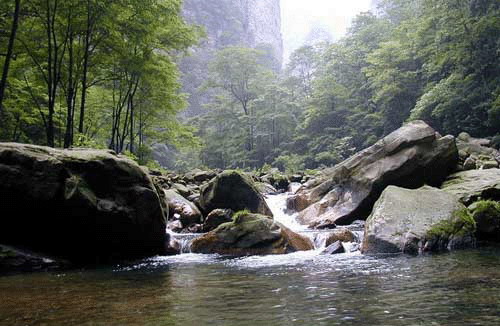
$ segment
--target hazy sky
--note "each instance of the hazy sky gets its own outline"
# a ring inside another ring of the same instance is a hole
[[[344,35],[352,19],[359,13],[370,9],[370,0],[281,0],[282,16],[282,25],[285,50],[285,61],[291,52],[302,44],[305,38],[313,26],[318,25],[325,27],[332,35],[334,39],[338,39]]]

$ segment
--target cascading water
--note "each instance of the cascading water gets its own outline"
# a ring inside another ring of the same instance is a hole
[[[287,211],[286,204],[287,198],[298,190],[302,186],[298,183],[292,183],[289,188],[289,192],[265,195],[265,200],[273,214],[274,220],[282,224],[294,232],[306,236],[311,239],[315,248],[315,252],[320,253],[326,246],[327,238],[332,235],[332,230],[319,230],[309,229],[306,225],[300,224],[297,220],[297,213],[291,213]],[[191,253],[190,246],[192,241],[203,235],[198,233],[176,233],[171,230],[166,229],[171,238],[178,242],[181,254]],[[348,228],[355,235],[355,242],[342,242],[346,252],[355,252],[359,250],[359,243],[362,242],[363,233],[362,226],[355,223]]]
[[[301,185],[297,183],[292,183],[289,188],[290,192],[268,195],[265,197],[266,201],[274,216],[274,220],[282,224],[286,227],[295,232],[308,237],[313,241],[316,250],[325,249],[328,237],[332,234],[332,230],[314,230],[310,229],[305,225],[300,224],[297,220],[297,213],[290,213],[287,211],[286,204],[287,198],[292,194],[296,192]],[[348,252],[354,252],[359,250],[359,243],[362,241],[363,233],[361,225],[354,224],[353,226],[349,228],[355,237],[355,242],[344,242],[343,245],[347,253]]]

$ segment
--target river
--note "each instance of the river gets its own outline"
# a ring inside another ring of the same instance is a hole
[[[209,325],[248,326],[315,325],[487,325],[500,325],[500,248],[485,248],[430,256],[412,257],[402,255],[373,257],[354,252],[335,255],[321,255],[319,249],[285,255],[235,258],[187,253],[178,256],[150,258],[131,264],[62,272],[23,274],[0,277],[0,325],[175,325],[190,326]],[[269,196],[268,201],[277,219],[297,231],[308,232],[283,211],[285,195]]]

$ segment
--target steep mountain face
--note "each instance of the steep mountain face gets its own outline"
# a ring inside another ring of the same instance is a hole
[[[199,46],[192,49],[190,56],[182,60],[180,67],[182,74],[183,91],[189,94],[189,107],[185,114],[189,116],[198,115],[203,109],[203,104],[207,103],[207,96],[198,90],[207,77],[209,63],[214,57],[217,50],[233,45],[262,49],[270,60],[273,69],[278,71],[281,67],[283,52],[283,44],[281,32],[281,19],[280,0],[184,0],[184,6],[183,13],[186,19],[190,23],[203,26],[206,32],[206,37],[200,42]]]

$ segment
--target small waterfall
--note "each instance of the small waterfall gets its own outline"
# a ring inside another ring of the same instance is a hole
[[[298,213],[288,214],[286,206],[286,202],[288,197],[296,192],[300,186],[299,184],[290,187],[291,192],[285,193],[266,195],[266,201],[273,214],[275,220],[295,232],[310,238],[314,245],[315,249],[321,249],[325,248],[328,237],[332,234],[333,230],[318,230],[310,229],[305,225],[300,224],[297,220]],[[355,223],[351,226],[347,227],[355,236],[355,242],[344,242],[343,245],[347,253],[348,252],[354,252],[359,250],[359,243],[361,243],[364,235],[362,222],[358,223]]]
[[[167,229],[167,232],[173,240],[177,241],[179,245],[181,254],[188,253],[190,253],[190,247],[193,240],[203,235],[204,234],[194,233],[176,233],[172,231]]]

